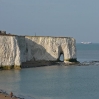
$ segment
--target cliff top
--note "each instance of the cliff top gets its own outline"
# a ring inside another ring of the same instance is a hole
[[[17,36],[15,35],[10,33],[6,34],[6,31],[4,31],[0,30],[0,35],[5,36]]]
[[[17,35],[9,33],[7,35],[6,31],[0,30],[0,36],[21,36],[23,35]],[[25,35],[26,38],[27,37],[47,37],[60,38],[73,38],[71,37],[62,37],[58,36],[60,37],[50,36],[38,36],[34,35],[36,36],[31,36]],[[24,36],[23,36],[23,37],[24,37]]]

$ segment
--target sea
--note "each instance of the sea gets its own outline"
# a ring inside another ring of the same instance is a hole
[[[8,93],[13,92],[13,94],[19,97],[26,99],[99,99],[99,43],[85,44],[78,43],[76,44],[77,56],[77,60],[82,64],[80,65],[76,65],[66,66],[62,65],[58,66],[59,65],[48,66],[22,69],[20,70],[4,70],[0,71],[0,90],[6,91]],[[84,64],[86,65],[81,65]]]

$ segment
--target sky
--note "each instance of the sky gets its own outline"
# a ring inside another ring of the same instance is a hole
[[[18,35],[43,36],[47,36],[66,37],[71,37],[75,38],[77,43],[82,42],[88,42],[99,43],[99,0],[0,0],[0,30],[4,30],[8,33],[16,34]]]

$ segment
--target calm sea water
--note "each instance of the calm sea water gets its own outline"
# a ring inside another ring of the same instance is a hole
[[[76,45],[77,49],[77,57],[80,62],[85,61],[95,61],[93,60],[98,61],[99,61],[99,43],[95,43],[97,44],[78,44]]]
[[[44,67],[30,68],[19,70],[8,70],[0,71],[0,89],[6,90],[9,94],[11,91],[16,95],[21,97],[25,97],[25,99],[99,99],[99,66],[95,66],[92,65],[88,66],[48,66]],[[78,61],[82,62],[87,61],[99,61],[99,44],[88,44],[90,45],[77,44],[77,53]]]

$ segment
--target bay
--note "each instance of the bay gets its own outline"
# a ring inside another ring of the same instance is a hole
[[[99,95],[99,87],[98,89],[99,83],[99,66],[94,65],[86,66],[77,66],[79,65],[73,66],[62,66],[64,65],[59,66],[53,65],[55,66],[49,66],[33,68],[29,68],[18,70],[6,70],[0,71],[0,89],[5,90],[9,93],[12,91],[15,95],[22,97],[23,97],[26,99],[95,99],[93,98],[98,99]],[[99,59],[99,45],[97,44],[88,44],[90,45],[77,44],[77,57],[80,62],[87,61],[98,61]]]

